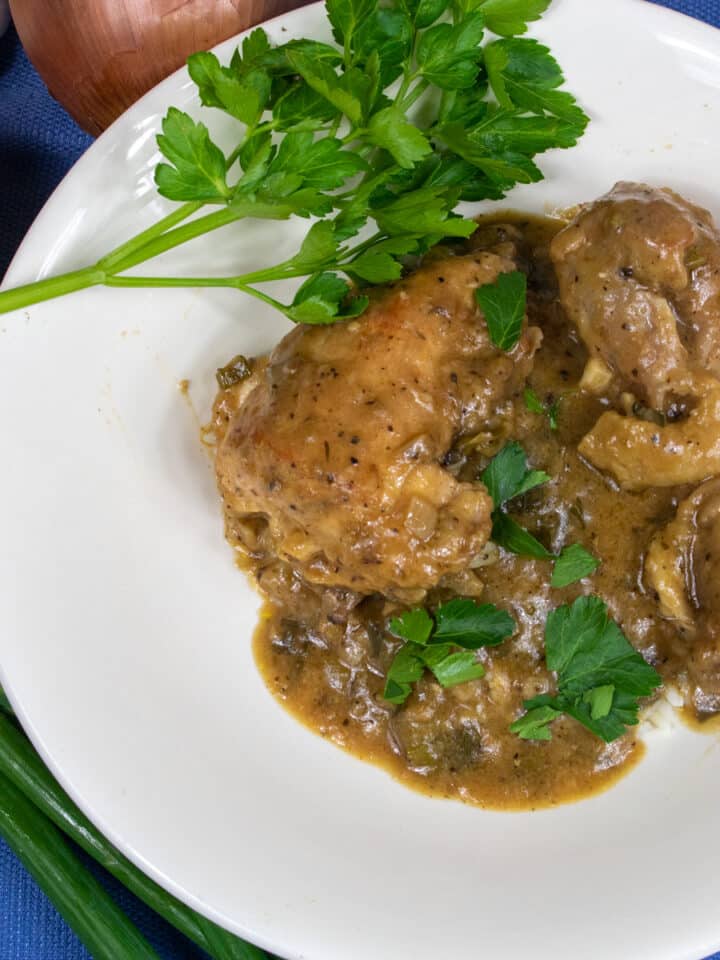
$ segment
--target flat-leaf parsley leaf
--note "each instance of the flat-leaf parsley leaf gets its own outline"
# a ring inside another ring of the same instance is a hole
[[[490,462],[481,475],[481,479],[493,500],[496,509],[501,507],[508,501],[550,480],[549,475],[543,471],[528,469],[526,452],[518,442],[512,441],[505,446]]]
[[[479,605],[470,599],[456,598],[440,606],[435,613],[435,628],[431,642],[436,643],[448,642],[466,649],[475,650],[483,646],[494,646],[499,644],[513,632],[515,626],[514,622],[508,613],[490,604]]]
[[[524,398],[526,407],[529,411],[548,418],[550,427],[552,431],[557,431],[559,427],[560,398],[544,404],[532,388],[527,387],[524,391]]]
[[[517,555],[543,560],[553,559],[554,555],[535,537],[527,530],[510,517],[503,510],[499,510],[494,513],[491,537],[493,541],[506,550]]]
[[[516,554],[541,559],[552,559],[553,555],[536,538],[506,514],[503,508],[507,502],[547,482],[551,478],[543,471],[529,469],[525,452],[520,444],[514,441],[507,444],[490,462],[483,472],[480,479],[486,487],[494,503],[492,539],[505,549]]]
[[[551,580],[551,586],[555,588],[562,588],[587,577],[594,573],[600,564],[599,560],[595,557],[580,544],[573,544],[564,548],[555,563]]]
[[[476,299],[485,316],[492,343],[501,350],[508,352],[514,349],[520,338],[525,315],[527,282],[525,275],[518,270],[507,273],[501,273],[495,282],[481,286],[475,292]]]
[[[540,18],[550,5],[551,0],[480,0],[470,4],[477,8],[482,15],[489,30],[496,34],[503,36],[512,36],[524,33],[527,28],[527,24]]]
[[[576,136],[581,136],[589,119],[578,106],[572,94],[558,89],[564,81],[562,71],[547,47],[535,40],[511,38],[497,41],[485,47],[485,63],[490,84],[501,106],[509,108],[513,107],[541,114],[546,113],[568,120],[573,124]]]

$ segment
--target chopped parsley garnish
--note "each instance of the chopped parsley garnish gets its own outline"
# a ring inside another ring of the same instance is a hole
[[[540,695],[524,703],[525,713],[509,727],[523,739],[551,740],[550,724],[563,713],[572,717],[608,743],[625,734],[627,727],[638,723],[639,698],[650,696],[662,683],[661,677],[630,643],[609,615],[607,606],[598,596],[579,597],[571,606],[561,606],[548,616],[545,633],[546,664],[548,668],[557,673],[557,695]]]
[[[514,349],[520,339],[526,308],[526,299],[527,281],[525,275],[517,270],[509,273],[501,273],[493,283],[481,286],[474,291],[476,299],[485,317],[492,343],[501,350],[508,352]]]
[[[551,430],[558,431],[559,421],[560,398],[550,403],[543,404],[535,391],[528,387],[524,392],[524,398],[526,407],[529,411],[548,418]]]
[[[507,502],[550,480],[549,475],[542,471],[528,469],[526,455],[521,445],[514,441],[507,444],[490,462],[483,472],[481,478],[493,501],[496,510],[500,509]]]
[[[391,620],[389,627],[391,633],[405,641],[396,654],[387,673],[383,698],[395,704],[403,704],[415,684],[428,668],[443,687],[449,687],[482,677],[485,671],[473,652],[485,646],[496,646],[512,635],[517,625],[508,613],[490,604],[480,605],[469,599],[456,598],[438,607],[433,618],[425,609],[417,608]]]
[[[595,557],[580,544],[573,544],[564,548],[555,563],[551,580],[551,586],[555,588],[562,588],[578,581],[593,574],[600,564],[599,560]]]
[[[564,548],[559,556],[551,552],[533,535],[505,512],[504,505],[509,501],[549,481],[549,475],[543,471],[528,468],[526,455],[521,445],[514,441],[506,445],[490,462],[481,475],[481,479],[494,502],[492,540],[506,550],[517,555],[543,560],[556,560],[551,582],[552,587],[563,587],[592,574],[597,568],[600,562],[581,545],[575,544]]]
[[[517,555],[544,560],[551,560],[554,556],[539,540],[502,510],[497,510],[493,517],[493,523],[491,536],[493,541],[506,550]]]
[[[551,560],[553,556],[536,538],[506,514],[503,508],[507,502],[547,482],[550,478],[546,472],[528,469],[525,451],[520,444],[513,441],[505,446],[490,462],[481,475],[481,480],[485,485],[494,503],[492,539],[503,548],[519,555]]]

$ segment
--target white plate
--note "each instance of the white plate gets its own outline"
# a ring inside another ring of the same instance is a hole
[[[98,289],[0,318],[0,427],[4,450],[0,487],[0,677],[43,758],[88,815],[134,861],[188,903],[263,946],[297,960],[469,960],[473,958],[696,960],[720,945],[719,742],[679,729],[650,733],[648,755],[637,770],[604,796],[553,811],[508,816],[416,795],[302,728],[279,707],[261,683],[249,649],[258,600],[235,568],[224,540],[210,464],[198,441],[198,425],[209,413],[215,367],[237,351],[252,353],[270,347],[286,329],[279,316],[229,291],[115,291]],[[580,148],[545,157],[546,183],[514,191],[510,204],[539,210],[593,197],[622,177],[672,185],[720,214],[720,34],[688,19],[634,0],[558,0],[533,34],[549,42],[594,121]],[[119,120],[78,163],[39,216],[6,278],[11,285],[84,264],[151,222],[167,209],[153,192],[154,134],[168,104],[196,109],[192,86],[182,71],[157,87]],[[276,261],[294,249],[303,227],[248,222],[164,258],[162,269],[231,272]],[[322,9],[312,6],[274,21],[267,28],[274,39],[324,34]],[[191,379],[190,404],[176,389],[180,378]]]

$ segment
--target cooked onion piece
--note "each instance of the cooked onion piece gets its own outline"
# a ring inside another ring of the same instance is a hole
[[[720,382],[709,376],[698,376],[694,383],[700,395],[692,399],[697,403],[686,419],[661,425],[651,420],[609,412],[602,415],[594,427],[579,444],[579,452],[599,469],[611,473],[625,490],[638,490],[653,486],[661,487],[700,482],[720,473]]]

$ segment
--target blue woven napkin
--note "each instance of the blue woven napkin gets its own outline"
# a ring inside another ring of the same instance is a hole
[[[52,98],[26,58],[12,27],[0,41],[0,277],[4,273],[24,234],[49,195],[67,171],[92,142],[91,138],[80,130]],[[90,956],[8,848],[0,838],[0,960],[91,960]],[[155,948],[163,960],[204,960],[205,955],[149,910],[104,872],[85,858],[92,870]],[[720,27],[720,0],[658,0],[663,5]],[[719,952],[707,960],[720,960]]]

